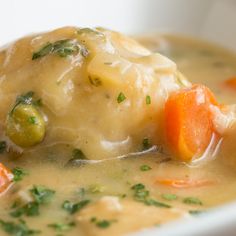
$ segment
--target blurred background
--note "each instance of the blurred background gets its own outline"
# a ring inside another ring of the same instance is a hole
[[[1,11],[0,18],[0,27],[1,31],[0,38],[0,45],[24,35],[30,33],[48,30],[56,27],[60,27],[68,25],[85,26],[102,26],[127,33],[132,34],[166,31],[195,35],[222,43],[231,48],[236,48],[235,38],[236,32],[236,0],[68,0],[64,1],[56,0],[0,0],[0,7]]]

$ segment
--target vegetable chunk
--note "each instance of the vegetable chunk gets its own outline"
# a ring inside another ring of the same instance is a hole
[[[13,178],[13,174],[1,163],[0,164],[0,194],[2,193],[9,187],[12,182]]]
[[[190,161],[193,159],[202,155],[208,146],[211,140],[214,133],[215,133],[210,108],[211,105],[217,105],[216,101],[214,96],[208,88],[202,85],[194,85],[193,87],[177,91],[170,96],[165,105],[165,131],[167,142],[171,149],[177,157],[179,159],[183,161]]]

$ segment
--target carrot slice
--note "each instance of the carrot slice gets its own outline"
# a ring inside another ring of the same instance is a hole
[[[3,164],[0,163],[0,194],[2,193],[9,187],[13,180],[13,175],[10,170],[6,168]]]
[[[236,76],[231,78],[230,78],[225,81],[224,80],[224,85],[231,89],[236,90]]]
[[[178,188],[185,188],[200,187],[209,185],[214,184],[214,181],[208,180],[196,180],[186,179],[188,180],[180,179],[160,179],[155,181],[157,182],[156,183],[164,185],[171,187]]]
[[[178,158],[183,161],[191,161],[193,157],[201,156],[206,149],[209,144],[211,139],[214,132],[212,117],[210,110],[210,104],[217,105],[216,100],[214,96],[208,88],[202,85],[194,85],[193,87],[177,91],[170,96],[165,105],[165,118],[164,127],[166,136],[166,140],[170,148]]]

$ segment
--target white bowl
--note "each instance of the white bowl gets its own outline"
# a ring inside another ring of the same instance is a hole
[[[68,0],[64,1],[54,0],[42,0],[38,1],[26,0],[17,1],[1,0],[0,5],[1,12],[0,17],[0,28],[1,32],[0,45],[4,44],[17,38],[29,33],[48,30],[66,25],[87,26],[102,26],[130,34],[157,32],[162,31],[167,31],[200,37],[220,44],[228,48],[236,51],[236,0],[98,0]],[[207,236],[236,235],[236,203],[221,207],[196,219],[182,220],[171,223],[158,228],[146,230],[135,234],[137,236],[145,235],[147,236],[162,235],[169,236],[173,235],[186,236]]]

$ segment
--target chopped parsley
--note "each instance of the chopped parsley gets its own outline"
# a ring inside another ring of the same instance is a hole
[[[170,201],[175,200],[177,199],[177,195],[173,194],[163,194],[161,195],[163,199]]]
[[[146,97],[146,104],[149,105],[151,104],[151,98],[148,94]]]
[[[75,226],[75,222],[71,222],[69,223],[53,223],[48,225],[48,227],[55,229],[57,232],[61,232],[70,230],[71,228]]]
[[[42,204],[50,202],[55,193],[55,191],[47,188],[43,186],[34,186],[31,190],[30,188],[30,192],[35,201],[36,202],[40,204]]]
[[[14,236],[29,236],[34,235],[40,233],[40,231],[38,230],[29,229],[25,222],[23,220],[19,220],[19,223],[18,223],[7,221],[0,220],[0,225],[3,230],[8,234]]]
[[[37,118],[35,116],[31,116],[28,118],[28,122],[31,124],[37,124],[38,122],[37,123]]]
[[[75,203],[70,202],[70,201],[67,200],[63,202],[62,207],[62,208],[68,212],[68,213],[73,214],[79,211],[88,204],[90,203],[90,200],[83,200],[79,202]]]
[[[32,60],[38,59],[50,54],[55,54],[61,57],[66,57],[73,54],[80,53],[83,57],[87,57],[88,56],[88,52],[87,48],[83,45],[81,45],[78,41],[69,39],[63,39],[65,40],[60,40],[53,43],[50,43],[50,42],[45,45],[40,49],[36,52],[34,52],[32,56]]]
[[[151,146],[150,140],[148,138],[144,138],[142,142],[143,148],[143,150],[146,150],[150,148]]]
[[[152,169],[150,166],[146,165],[142,165],[141,167],[140,165],[140,170],[143,171],[148,171]]]
[[[40,204],[44,204],[49,202],[55,193],[55,191],[46,188],[42,186],[34,186],[33,188],[29,190],[34,200],[25,204],[26,205],[20,206],[18,208],[18,204],[17,203],[13,205],[13,208],[16,208],[9,214],[13,217],[21,217],[22,215],[31,216],[38,216],[39,214],[39,208]],[[17,176],[17,180],[18,182],[20,177],[21,178],[23,177],[20,175]],[[17,173],[21,173],[18,168]]]
[[[74,160],[87,160],[87,158],[83,152],[82,151],[82,150],[75,148],[72,152],[73,161]]]
[[[17,104],[21,103],[22,104],[28,104],[28,105],[32,104],[32,99],[33,101],[34,92],[32,91],[30,91],[26,93],[21,95],[17,96],[16,101]]]
[[[22,180],[24,176],[28,174],[28,172],[21,168],[17,167],[13,169],[12,172],[14,176],[13,179],[14,182],[17,182]]]
[[[104,220],[106,219],[101,220],[97,220],[97,219],[96,217],[92,217],[90,220],[91,223],[94,223],[97,227],[105,229],[106,228],[110,227],[112,223],[116,222],[116,220]]]
[[[157,201],[158,200],[150,199],[146,199],[144,203],[149,206],[153,206],[165,208],[171,208],[171,206],[165,203]]]
[[[132,186],[131,189],[134,190],[134,199],[137,201],[144,203],[145,205],[152,206],[167,208],[170,208],[171,206],[167,204],[163,203],[153,199],[149,198],[150,193],[149,192],[146,188],[142,183],[139,183]]]
[[[39,214],[39,204],[36,202],[30,202],[26,204],[22,207],[18,208],[10,213],[11,216],[14,217],[21,217],[22,215],[31,216],[38,216]]]
[[[42,104],[41,99],[36,100],[33,98],[35,94],[33,91],[30,91],[26,93],[21,95],[17,96],[15,104],[12,109],[10,113],[11,114],[12,114],[15,108],[20,104],[29,105],[33,105],[38,106]],[[35,119],[36,118],[30,118],[29,121],[31,123],[33,123]]]
[[[0,141],[0,154],[4,153],[6,149],[7,146],[5,141]]]
[[[120,92],[117,98],[117,102],[119,103],[123,102],[126,98],[127,97],[123,94],[125,93]]]
[[[184,203],[194,205],[202,205],[203,204],[202,201],[197,198],[193,197],[186,197],[188,198],[184,198],[183,201]]]
[[[195,216],[200,215],[204,213],[204,211],[198,210],[189,210],[189,214],[194,215]]]

